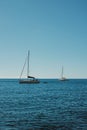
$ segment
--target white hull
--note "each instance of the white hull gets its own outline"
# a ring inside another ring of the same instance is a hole
[[[62,78],[58,80],[62,81],[66,81],[69,80],[64,77],[62,77]]]
[[[40,81],[36,79],[32,80],[26,79],[21,79],[20,78],[19,83],[24,84],[35,84],[40,83]]]

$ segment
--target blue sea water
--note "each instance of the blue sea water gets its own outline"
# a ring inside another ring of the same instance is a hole
[[[87,130],[87,80],[85,79],[72,79],[68,81],[63,82],[56,79],[42,79],[40,80],[40,84],[19,84],[18,79],[0,79],[0,130]],[[48,83],[44,83],[45,80]]]

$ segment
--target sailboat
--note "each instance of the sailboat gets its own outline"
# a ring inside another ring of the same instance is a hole
[[[62,67],[61,78],[58,80],[64,81],[69,80],[67,79],[63,76],[64,70],[63,65]]]
[[[35,84],[40,83],[40,81],[34,77],[29,75],[29,61],[30,51],[28,51],[28,55],[25,61],[22,71],[20,76],[19,83],[30,84]],[[24,79],[21,78],[26,64],[27,62],[27,77],[28,78]]]

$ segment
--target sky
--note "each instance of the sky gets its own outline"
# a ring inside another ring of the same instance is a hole
[[[87,0],[0,0],[0,78],[19,78],[20,75],[22,70],[25,59],[27,55],[28,50],[30,50],[30,75],[34,76],[37,78],[60,78],[61,74],[62,66],[64,67],[64,76],[68,78],[87,78]],[[26,76],[26,66],[24,72],[23,76]]]

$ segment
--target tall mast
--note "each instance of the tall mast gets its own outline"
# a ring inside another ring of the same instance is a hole
[[[30,51],[28,49],[28,55],[27,66],[27,78],[29,75],[29,61],[30,55]]]
[[[63,65],[62,68],[61,78],[63,78]]]

